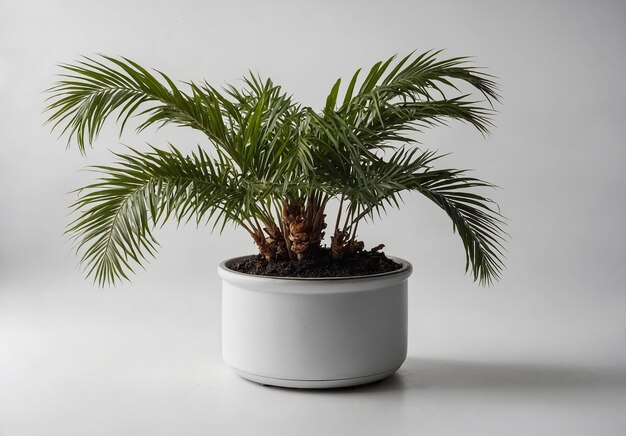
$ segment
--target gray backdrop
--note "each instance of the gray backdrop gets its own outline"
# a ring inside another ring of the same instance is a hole
[[[218,261],[255,250],[245,233],[229,228],[220,236],[204,228],[165,226],[158,234],[162,246],[159,256],[129,284],[101,290],[84,281],[63,230],[68,221],[69,192],[94,178],[83,167],[112,161],[110,151],[129,145],[173,143],[186,150],[206,140],[184,129],[168,128],[136,135],[130,128],[120,139],[114,128],[107,128],[85,159],[43,125],[44,90],[52,84],[59,63],[98,53],[126,56],[180,80],[206,80],[215,85],[238,81],[248,69],[273,78],[304,104],[320,107],[335,79],[396,53],[444,48],[444,56],[471,55],[500,80],[503,97],[492,133],[486,137],[461,124],[435,129],[420,137],[424,145],[450,153],[447,165],[474,169],[476,175],[502,187],[491,194],[510,220],[507,268],[501,281],[488,290],[474,285],[464,271],[463,247],[442,210],[416,195],[406,195],[403,208],[360,230],[368,246],[386,243],[386,252],[412,261],[416,269],[410,283],[410,349],[406,369],[384,389],[415,387],[417,380],[459,393],[454,399],[433,398],[422,408],[414,397],[387,395],[392,408],[367,400],[335,423],[336,413],[317,397],[293,398],[291,418],[273,431],[328,434],[332,428],[345,435],[361,424],[360,435],[390,426],[399,434],[418,428],[444,433],[457,427],[508,434],[520,431],[515,422],[535,423],[533,434],[581,433],[616,434],[626,426],[615,397],[589,397],[549,413],[566,395],[568,377],[580,380],[575,368],[604,368],[622,375],[595,391],[623,382],[626,352],[626,174],[626,138],[625,80],[626,3],[622,1],[580,2],[265,1],[261,2],[161,1],[3,1],[0,5],[0,435],[43,434],[95,434],[99,431],[194,434],[215,426],[245,433],[248,426],[277,425],[264,392],[233,378],[220,364]],[[490,427],[481,427],[478,409],[466,409],[477,391],[484,392],[478,399],[491,405]],[[258,400],[253,417],[227,424],[238,415],[234,404],[247,398]],[[409,397],[421,415],[404,413],[402,403]],[[366,424],[370,410],[389,412],[375,423]],[[541,389],[552,384],[564,397],[546,397]],[[528,400],[514,400],[517,387],[530,396]],[[321,408],[315,420],[307,411],[311,406]],[[512,399],[511,407],[501,406],[501,397]],[[485,393],[490,385],[503,386]]]

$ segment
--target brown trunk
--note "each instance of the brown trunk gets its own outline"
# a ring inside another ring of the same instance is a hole
[[[336,229],[334,234],[331,238],[331,256],[336,259],[342,258],[343,257],[354,253],[363,251],[364,247],[364,243],[353,238],[346,241],[347,236],[347,232]]]
[[[272,248],[274,252],[274,257],[277,259],[284,259],[287,255],[287,251],[285,239],[283,234],[278,226],[274,223],[269,223],[265,229],[266,233],[270,236],[266,240]]]
[[[295,203],[284,202],[282,214],[283,228],[285,232],[285,239],[289,241],[286,245],[291,259],[303,260],[308,254],[319,250],[324,234],[323,230],[326,226],[323,208],[317,196],[313,195],[306,202],[306,206],[303,198],[298,199]]]
[[[285,258],[287,255],[287,250],[284,236],[277,225],[269,222],[263,230],[267,233],[267,237],[262,233],[264,232],[258,229],[254,232],[253,237],[255,242],[259,248],[259,252],[266,260],[270,261]]]

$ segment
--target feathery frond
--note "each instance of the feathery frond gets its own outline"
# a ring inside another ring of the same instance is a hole
[[[122,278],[128,279],[127,273],[155,254],[158,245],[153,235],[153,228],[171,217],[180,222],[187,222],[193,218],[197,222],[208,221],[212,218],[231,220],[243,225],[250,212],[246,205],[246,191],[242,186],[238,177],[230,173],[227,165],[216,163],[201,149],[189,156],[184,156],[172,146],[170,152],[154,148],[146,153],[133,150],[127,154],[116,154],[118,161],[114,166],[96,166],[91,168],[102,175],[96,182],[78,190],[79,198],[72,207],[81,214],[69,225],[67,232],[76,240],[76,249],[82,253],[82,260],[87,272],[100,285]]]
[[[104,56],[61,65],[60,80],[48,90],[48,122],[71,142],[76,141],[82,154],[94,142],[108,119],[114,118],[122,132],[131,118],[137,118],[137,130],[171,124],[195,129],[205,134],[213,149],[212,153],[201,147],[186,157],[174,147],[116,154],[115,165],[93,167],[101,176],[95,183],[78,190],[79,197],[73,206],[78,216],[66,230],[74,239],[87,273],[100,285],[115,283],[155,254],[158,246],[152,230],[169,219],[183,222],[210,223],[222,230],[229,222],[246,229],[267,259],[286,257],[299,260],[319,247],[323,235],[325,210],[330,198],[341,199],[333,239],[333,254],[363,248],[356,238],[359,221],[380,216],[388,207],[399,208],[402,192],[418,191],[445,211],[464,244],[468,270],[481,285],[498,278],[503,266],[504,218],[480,192],[493,185],[468,176],[463,170],[433,168],[440,155],[415,148],[415,133],[454,120],[468,123],[484,134],[492,127],[493,105],[500,98],[494,78],[471,65],[467,57],[438,60],[440,52],[428,52],[418,55],[410,54],[396,62],[395,56],[377,63],[362,75],[359,68],[342,91],[341,78],[334,83],[321,112],[297,104],[274,83],[252,74],[245,77],[243,89],[228,85],[221,91],[207,83],[177,83],[159,71],[151,72],[129,59]]]

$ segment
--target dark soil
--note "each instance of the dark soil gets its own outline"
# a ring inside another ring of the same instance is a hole
[[[383,252],[363,251],[341,259],[332,259],[328,249],[321,249],[317,255],[309,259],[298,261],[268,261],[260,255],[251,255],[229,266],[230,269],[239,272],[254,275],[281,277],[297,277],[301,278],[324,277],[341,277],[360,276],[384,273],[398,270],[403,266],[386,257]]]

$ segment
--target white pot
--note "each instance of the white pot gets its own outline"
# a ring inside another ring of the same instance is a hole
[[[407,342],[407,282],[412,270],[410,262],[397,258],[392,258],[403,265],[401,269],[388,273],[358,277],[334,278],[278,278],[238,273],[226,267],[243,258],[234,258],[221,263],[217,269],[222,279],[222,322],[223,358],[240,376],[262,384],[302,388],[324,388],[350,386],[376,381],[393,374],[405,361]]]

